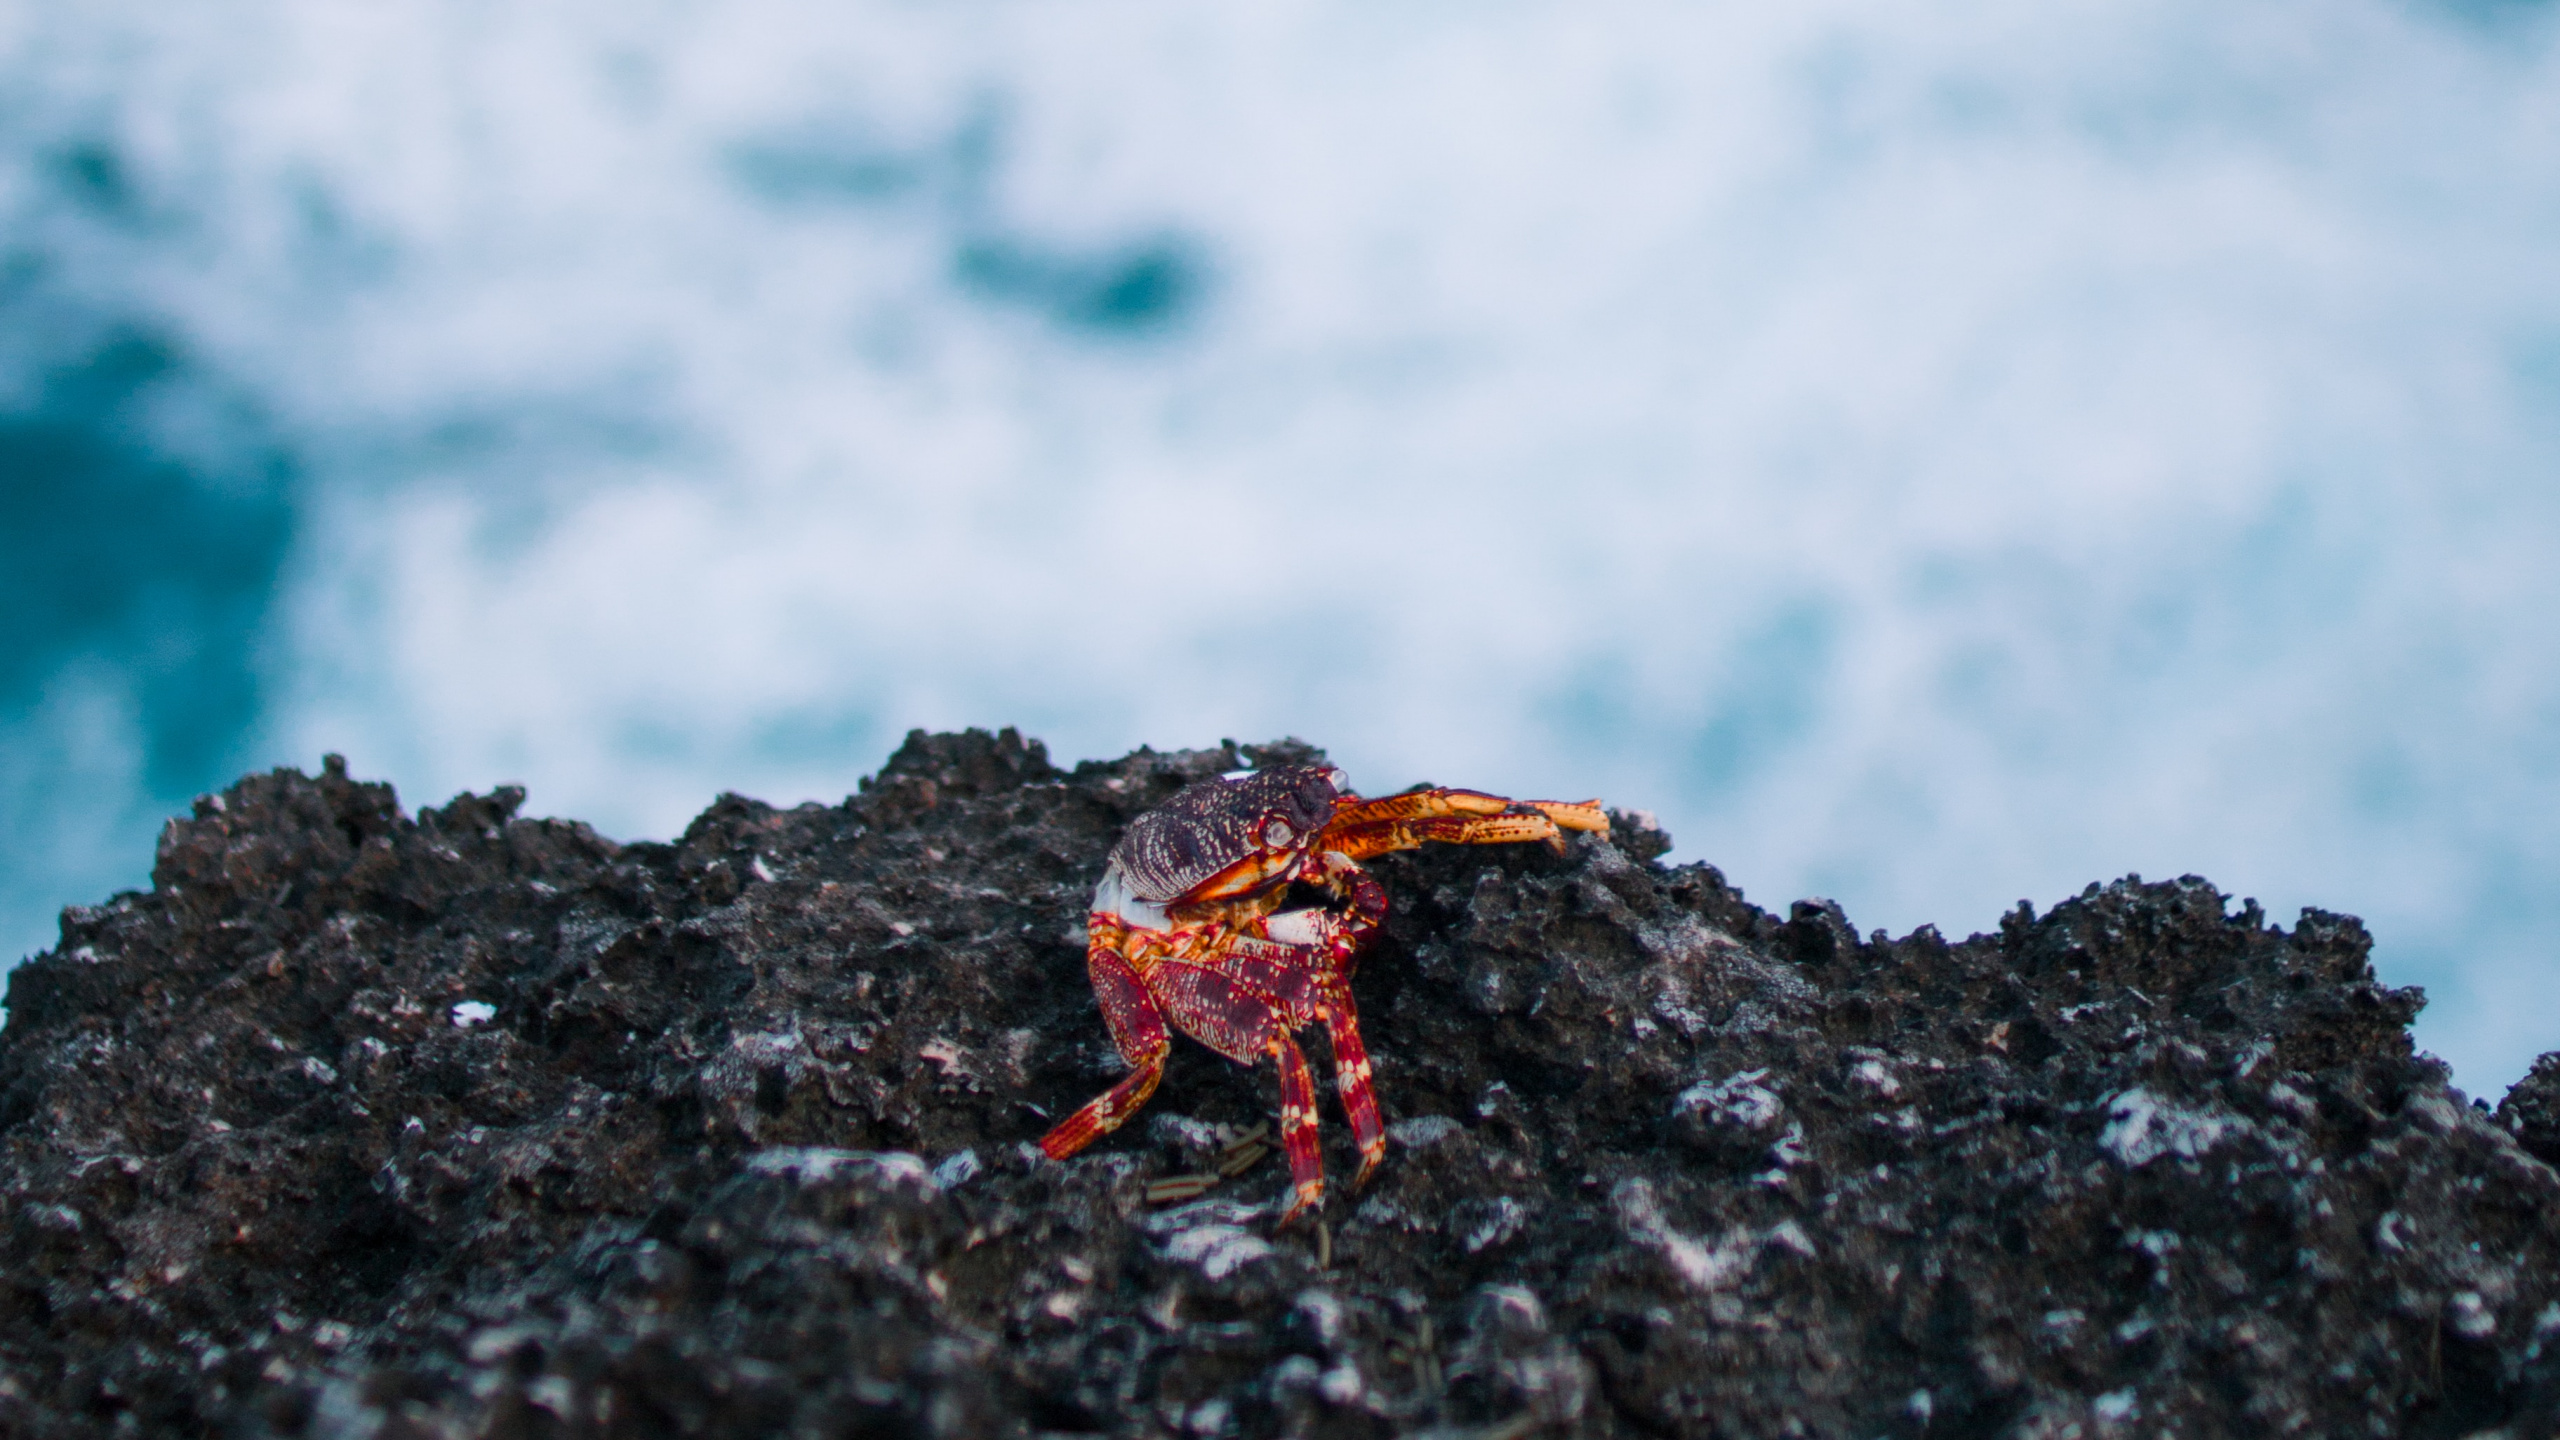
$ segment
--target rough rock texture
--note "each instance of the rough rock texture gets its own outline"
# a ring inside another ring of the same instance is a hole
[[[725,796],[675,844],[612,845],[577,823],[520,819],[512,789],[403,817],[386,786],[285,771],[246,780],[167,830],[151,891],[65,914],[61,947],[14,972],[0,1057],[0,1431],[13,1435],[1321,1434],[1880,1435],[2551,1435],[2560,1403],[2560,1056],[2548,1057],[2495,1118],[2465,1103],[2405,1037],[2420,996],[2376,986],[2356,920],[2312,911],[2286,931],[2196,879],[2101,888],[1972,940],[1859,938],[1835,906],[1754,909],[1709,866],[1660,867],[1665,837],[1626,819],[1608,842],[1434,850],[1377,862],[1397,908],[1356,984],[1395,1145],[1364,1196],[1331,1195],[1324,1228],[1271,1233],[1285,1178],[1275,1157],[1186,1204],[1149,1204],[1150,1181],[1211,1168],[1223,1136],[1270,1113],[1274,1084],[1185,1042],[1147,1118],[1065,1164],[1027,1143],[1119,1073],[1081,974],[1081,911],[1118,829],[1196,776],[1311,753],[1288,743],[1052,768],[1036,743],[976,733],[915,737],[845,805],[783,811]],[[1329,1164],[1348,1174],[1346,1135],[1328,1119]]]

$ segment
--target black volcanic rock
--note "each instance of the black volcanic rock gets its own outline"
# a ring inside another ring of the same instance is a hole
[[[285,771],[246,780],[167,829],[151,892],[65,913],[61,946],[12,974],[0,1053],[0,1433],[16,1436],[1298,1435],[2551,1435],[2560,1409],[2560,1056],[2547,1057],[2495,1118],[2465,1103],[2405,1034],[2420,995],[2376,985],[2356,920],[2309,910],[2286,931],[2196,879],[2095,887],[2039,918],[2022,904],[1994,936],[1861,938],[1827,902],[1761,912],[1707,866],[1659,867],[1667,839],[1632,822],[1568,847],[1433,848],[1376,862],[1396,907],[1356,984],[1394,1146],[1365,1195],[1331,1194],[1324,1227],[1271,1233],[1286,1179],[1274,1157],[1186,1203],[1150,1204],[1149,1182],[1213,1169],[1222,1139],[1271,1113],[1274,1083],[1183,1041],[1148,1115],[1074,1160],[1050,1163],[1029,1142],[1120,1073],[1082,975],[1082,911],[1120,827],[1202,774],[1311,755],[1289,743],[1052,768],[1038,744],[975,732],[913,738],[854,799],[787,811],[724,796],[674,844],[613,845],[579,824],[518,818],[515,789],[404,817],[386,786]],[[1348,1140],[1328,1111],[1328,1164],[1348,1176]]]
[[[2542,1056],[2499,1106],[2497,1116],[2516,1136],[2520,1146],[2548,1163],[2560,1166],[2560,1051]]]

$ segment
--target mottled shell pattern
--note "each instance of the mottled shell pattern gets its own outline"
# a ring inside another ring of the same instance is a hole
[[[1347,787],[1347,777],[1333,766],[1283,766],[1195,783],[1133,822],[1110,854],[1109,865],[1133,897],[1161,906],[1257,851],[1278,851],[1298,846],[1324,828],[1332,816],[1335,800]]]

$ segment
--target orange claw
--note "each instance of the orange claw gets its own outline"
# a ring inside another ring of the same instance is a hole
[[[1608,833],[1609,822],[1600,802],[1513,801],[1478,791],[1435,789],[1342,803],[1317,842],[1320,847],[1359,860],[1432,842],[1466,844],[1547,842],[1561,846],[1561,830]]]
[[[1611,832],[1610,822],[1601,802],[1597,798],[1582,802],[1529,801],[1520,803],[1544,814],[1562,829],[1606,835]]]

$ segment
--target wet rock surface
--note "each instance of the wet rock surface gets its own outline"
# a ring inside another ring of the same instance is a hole
[[[1859,937],[1835,906],[1755,909],[1707,866],[1661,867],[1665,838],[1633,821],[1567,847],[1439,848],[1375,861],[1395,908],[1355,983],[1393,1148],[1365,1194],[1330,1194],[1323,1226],[1273,1233],[1286,1175],[1275,1156],[1176,1204],[1149,1201],[1169,1177],[1210,1174],[1275,1106],[1274,1082],[1185,1042],[1143,1117],[1064,1164],[1030,1143],[1120,1073],[1082,975],[1082,911],[1120,827],[1198,776],[1311,754],[1289,743],[1052,768],[1036,743],[976,733],[914,738],[845,805],[783,810],[724,796],[675,844],[612,845],[577,823],[519,818],[512,789],[404,816],[387,787],[286,771],[248,779],[167,830],[150,892],[66,913],[61,946],[12,974],[0,1058],[0,1430],[13,1435],[1549,1435],[2548,1435],[2560,1415],[2560,1056],[2548,1057],[2495,1115],[2466,1103],[2405,1036],[2419,995],[2376,985],[2356,920],[2312,911],[2283,929],[2197,880],[2114,884],[1971,939]],[[1352,1153],[1328,1101],[1327,1164],[1339,1182]]]

